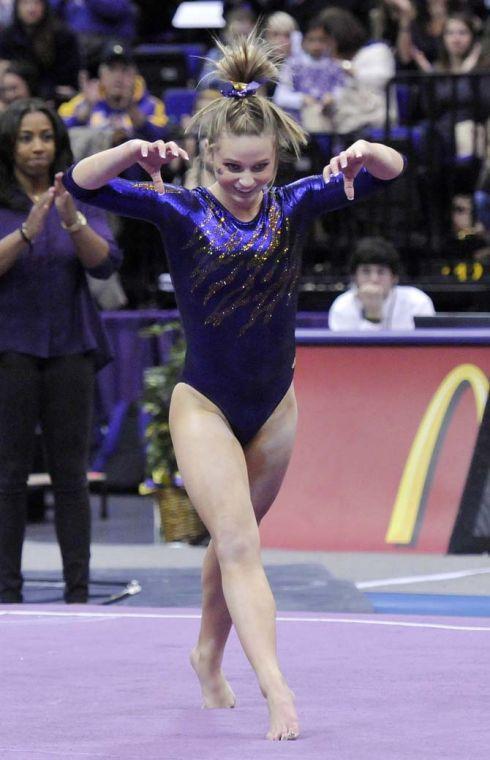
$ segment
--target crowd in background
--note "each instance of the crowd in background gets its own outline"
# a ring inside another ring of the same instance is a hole
[[[456,186],[440,197],[449,211],[445,246],[459,257],[463,252],[484,263],[489,260],[486,231],[478,219],[473,197],[475,191],[484,192],[488,179],[488,82],[480,104],[481,118],[477,124],[474,117],[475,90],[470,73],[490,71],[490,27],[486,0],[254,0],[247,2],[224,2],[225,27],[218,34],[223,42],[252,30],[258,22],[281,62],[280,81],[264,85],[269,96],[302,123],[313,137],[303,166],[286,164],[279,168],[278,183],[320,169],[333,146],[332,136],[364,135],[369,139],[385,126],[388,117],[395,126],[405,118],[426,119],[436,119],[441,166],[448,155],[472,159],[456,177]],[[38,96],[57,109],[68,129],[75,159],[133,137],[182,140],[191,156],[199,156],[198,136],[183,134],[188,117],[207,100],[220,96],[220,86],[211,65],[220,52],[208,29],[178,30],[171,21],[180,3],[147,0],[0,0],[0,109],[21,98]],[[151,225],[114,219],[114,231],[125,255],[121,275],[125,293],[119,289],[99,296],[101,306],[137,308],[155,304],[159,274],[166,269],[159,238]],[[157,91],[142,75],[135,50],[147,43],[165,46],[202,46],[202,61],[194,56],[192,76],[187,79],[188,98],[173,111],[170,89]],[[408,105],[392,94],[387,100],[387,83],[397,74],[461,74],[457,92],[458,106],[454,109],[454,86],[450,79],[434,79],[437,85]],[[208,182],[206,167],[197,161],[187,168],[177,161],[166,169],[164,179],[191,187]],[[321,251],[325,236],[320,224],[313,233]],[[146,179],[132,171],[129,179]],[[433,194],[430,182],[421,191]]]

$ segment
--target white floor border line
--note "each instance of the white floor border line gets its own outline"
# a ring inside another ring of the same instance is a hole
[[[466,570],[424,575],[418,575],[402,577],[396,577],[358,582],[354,585],[359,589],[366,589],[387,586],[405,585],[410,584],[428,582],[435,582],[445,580],[451,580],[485,574],[490,574],[490,568],[478,568]]]
[[[151,619],[174,620],[200,620],[201,615],[196,613],[124,613],[63,611],[33,610],[0,610],[0,617],[16,616],[21,617],[61,617],[84,618],[119,619]],[[277,616],[277,622],[306,623],[322,623],[387,626],[430,629],[449,630],[471,632],[475,631],[490,632],[490,626],[472,626],[390,620],[382,619],[372,619],[313,617],[289,617]]]

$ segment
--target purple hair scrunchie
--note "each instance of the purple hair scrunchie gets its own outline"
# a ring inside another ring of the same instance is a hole
[[[260,83],[253,81],[249,83],[235,82],[230,81],[226,83],[220,91],[225,97],[229,97],[242,99],[256,93],[260,86]]]

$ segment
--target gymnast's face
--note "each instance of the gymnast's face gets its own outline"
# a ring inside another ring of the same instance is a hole
[[[227,206],[251,209],[261,201],[263,188],[274,179],[276,171],[276,152],[275,141],[272,135],[230,135],[224,134],[210,149],[211,164],[216,178],[215,189],[219,197]]]

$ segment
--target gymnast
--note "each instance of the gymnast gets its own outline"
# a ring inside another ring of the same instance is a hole
[[[160,168],[176,157],[189,158],[175,142],[131,140],[80,161],[63,179],[68,190],[79,199],[116,213],[150,221],[159,227],[165,246],[188,347],[182,378],[173,391],[170,413],[170,427],[178,465],[190,498],[211,535],[202,571],[202,615],[198,642],[191,654],[191,663],[199,679],[204,708],[234,708],[236,698],[220,667],[232,623],[254,671],[269,710],[268,740],[297,739],[300,728],[293,695],[280,668],[276,650],[275,603],[261,562],[258,524],[270,508],[280,488],[291,456],[298,412],[292,382],[295,359],[295,316],[302,247],[310,222],[320,214],[370,194],[403,172],[403,157],[390,147],[359,140],[331,159],[321,176],[309,177],[283,187],[273,187],[280,151],[288,150],[298,155],[307,135],[298,124],[258,92],[259,82],[277,79],[277,70],[266,44],[254,34],[221,47],[223,56],[217,64],[217,74],[223,82],[223,97],[211,102],[195,115],[189,128],[205,123],[208,149],[206,159],[216,178],[212,185],[191,190],[162,184]],[[136,162],[149,174],[153,182],[133,184],[117,176]]]

